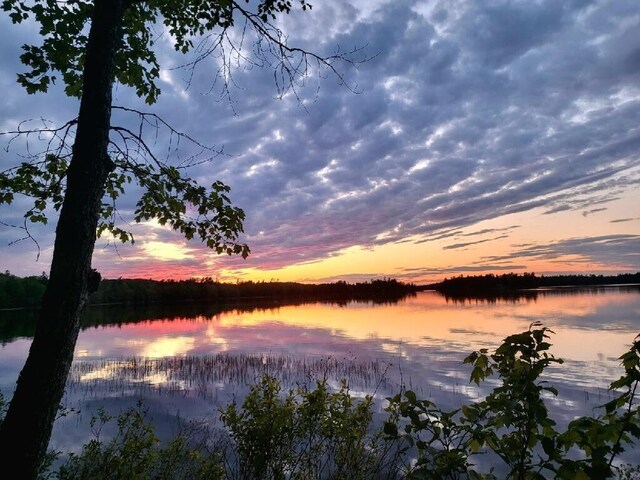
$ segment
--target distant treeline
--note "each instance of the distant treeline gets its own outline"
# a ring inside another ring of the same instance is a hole
[[[130,279],[105,280],[101,282],[99,289],[91,298],[91,304],[117,304],[126,303],[147,304],[161,301],[171,303],[188,301],[209,302],[232,301],[261,298],[303,300],[359,300],[380,300],[397,299],[417,291],[417,287],[391,279],[373,280],[361,283],[349,283],[342,281],[320,284],[304,284],[292,282],[256,282],[250,281],[234,283],[223,283],[208,278],[204,279],[156,281],[152,280]]]
[[[485,296],[490,297],[505,297],[511,294],[519,293],[523,290],[544,287],[575,286],[589,286],[623,284],[640,284],[640,272],[633,274],[623,274],[607,276],[599,275],[566,275],[538,276],[533,273],[526,273],[522,274],[510,273],[498,275],[491,274],[475,276],[460,276],[446,279],[429,287],[448,296],[471,297]]]
[[[98,291],[91,296],[89,303],[93,305],[106,304],[138,304],[198,302],[215,303],[264,298],[283,300],[332,300],[336,301],[357,300],[394,301],[418,291],[418,287],[389,278],[360,283],[349,283],[342,281],[320,284],[305,284],[290,282],[254,282],[222,283],[209,278],[200,279],[159,281],[144,279],[106,279],[101,282]],[[46,275],[25,277],[17,277],[8,272],[0,273],[0,308],[10,308],[39,306],[47,281]]]
[[[5,273],[0,273],[0,308],[27,307],[34,307],[39,305],[48,280],[46,275],[23,277],[23,278],[15,276],[6,271]]]

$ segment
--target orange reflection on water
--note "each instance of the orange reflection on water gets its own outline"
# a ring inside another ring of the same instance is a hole
[[[321,328],[357,340],[376,338],[425,346],[444,344],[466,346],[468,351],[485,346],[497,346],[508,335],[526,330],[533,321],[541,321],[556,333],[552,335],[553,351],[557,356],[575,360],[592,360],[620,356],[637,334],[629,326],[621,325],[611,320],[611,309],[631,315],[638,310],[638,295],[609,290],[606,294],[573,294],[543,293],[536,299],[524,299],[491,303],[484,301],[455,303],[434,292],[424,292],[399,304],[375,305],[364,303],[353,303],[346,306],[323,304],[283,307],[273,311],[259,311],[221,316],[219,327],[223,329],[233,326],[255,326],[275,323],[306,328]]]
[[[554,354],[562,358],[580,361],[596,361],[619,357],[638,333],[634,328],[640,315],[640,294],[609,290],[604,294],[584,292],[579,294],[540,293],[537,298],[491,303],[480,301],[454,303],[434,292],[424,292],[396,304],[377,305],[364,302],[350,303],[344,306],[318,303],[247,312],[233,311],[210,317],[181,318],[161,320],[111,327],[108,335],[114,355],[120,354],[158,357],[240,350],[262,352],[274,349],[285,351],[290,348],[315,353],[330,352],[334,343],[343,345],[377,344],[380,351],[397,354],[402,351],[401,345],[442,348],[452,352],[460,352],[460,359],[473,350],[485,347],[494,348],[507,336],[527,329],[532,322],[541,321],[556,332],[551,339]],[[110,349],[105,345],[105,336],[84,332],[79,341],[78,352],[96,352]]]

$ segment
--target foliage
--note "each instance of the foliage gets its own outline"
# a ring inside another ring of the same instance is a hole
[[[338,391],[331,392],[326,379],[318,381],[314,390],[303,388],[282,395],[279,381],[265,374],[258,384],[253,386],[239,408],[235,403],[222,410],[221,418],[231,437],[240,468],[240,479],[309,479],[313,478],[368,479],[380,474],[383,468],[382,462],[388,451],[369,430],[372,419],[372,396],[367,396],[360,402],[351,396],[347,384],[343,381]]]
[[[150,105],[156,102],[161,92],[159,86],[160,68],[154,47],[157,31],[164,29],[172,40],[176,51],[182,53],[195,52],[196,59],[187,63],[188,68],[194,68],[207,57],[215,56],[219,70],[212,81],[223,81],[222,90],[227,93],[235,58],[243,63],[274,68],[278,91],[282,94],[308,73],[308,61],[312,59],[340,76],[333,66],[333,61],[344,60],[351,63],[348,53],[323,57],[286,45],[286,36],[272,23],[279,14],[287,14],[297,5],[304,11],[312,8],[305,0],[262,0],[251,8],[235,1],[206,0],[195,2],[177,2],[169,0],[126,1],[122,24],[115,58],[115,81],[132,88]],[[203,145],[175,129],[154,114],[113,106],[123,114],[137,116],[139,123],[137,130],[112,124],[109,155],[113,169],[107,178],[97,234],[108,233],[121,242],[134,242],[130,229],[119,226],[116,201],[131,183],[143,190],[132,218],[136,223],[153,219],[178,231],[188,239],[196,237],[218,253],[249,255],[249,247],[238,240],[243,231],[244,212],[230,204],[229,187],[218,181],[205,188],[184,174],[184,170],[194,164],[210,161],[223,152]],[[95,7],[95,0],[3,0],[0,6],[16,24],[31,20],[40,26],[41,45],[22,45],[23,52],[20,58],[28,71],[18,74],[18,81],[30,94],[47,91],[56,82],[64,83],[66,95],[81,98],[88,43],[88,29]],[[13,202],[17,194],[33,198],[33,205],[24,215],[24,226],[14,226],[25,231],[25,237],[35,241],[28,229],[30,223],[47,223],[51,208],[58,212],[62,206],[78,118],[57,126],[43,120],[44,126],[33,127],[27,122],[21,123],[17,130],[2,133],[12,135],[8,145],[20,136],[29,143],[35,138],[44,143],[44,151],[28,150],[26,161],[0,173],[0,204]],[[149,143],[157,141],[161,129],[169,141],[169,152],[176,152],[181,139],[189,142],[199,153],[179,158],[175,167],[156,157]],[[242,23],[241,38],[235,45],[227,31],[238,22]],[[245,43],[254,45],[250,53],[242,52]],[[203,47],[203,37],[212,42]]]
[[[393,279],[373,280],[368,282],[348,283],[343,281],[323,284],[304,284],[293,282],[259,282],[247,281],[232,283],[215,281],[211,278],[160,281],[137,279],[122,279],[104,280],[90,301],[95,304],[106,303],[137,303],[198,301],[199,302],[215,302],[223,300],[247,300],[261,298],[273,300],[323,300],[346,301],[353,300],[394,301],[416,292],[416,287]]]
[[[470,379],[477,384],[496,373],[502,382],[483,400],[449,412],[439,410],[433,403],[417,399],[411,390],[389,399],[391,416],[384,428],[388,438],[405,442],[405,450],[415,447],[418,455],[417,463],[409,469],[409,478],[483,478],[540,479],[549,477],[567,479],[611,478],[617,473],[613,460],[640,436],[640,409],[633,403],[640,376],[640,336],[636,338],[629,351],[620,357],[626,374],[610,385],[617,396],[602,407],[606,412],[596,417],[583,417],[573,420],[562,433],[557,430],[555,421],[549,417],[544,398],[557,395],[557,390],[539,379],[545,369],[562,361],[549,354],[549,329],[535,322],[527,331],[507,337],[499,348],[490,356],[485,348],[473,353],[464,360],[473,366]],[[505,477],[496,477],[492,469],[485,473],[478,472],[473,460],[476,455],[489,455],[502,463]]]
[[[104,411],[100,411],[96,417],[92,418],[91,425],[95,438],[85,445],[80,454],[70,454],[69,458],[56,474],[60,480],[122,480],[154,478],[159,479],[206,479],[211,480],[223,478],[223,468],[217,455],[206,455],[200,449],[192,448],[185,435],[178,435],[167,444],[162,446],[142,406],[137,407],[130,409],[117,417],[117,434],[107,443],[102,442],[100,438],[103,427],[114,419]]]
[[[153,48],[155,40],[151,26],[162,23],[173,40],[175,50],[184,53],[191,51],[198,43],[197,38],[217,29],[221,38],[225,31],[233,26],[241,11],[246,18],[247,11],[235,1],[204,0],[197,2],[178,2],[167,0],[150,0],[145,2],[131,1],[124,18],[122,44],[116,59],[116,77],[119,82],[135,89],[137,94],[151,104],[157,100],[160,90],[156,83],[160,74],[160,68]],[[35,0],[27,1],[4,0],[1,5],[15,24],[31,18],[41,25],[42,46],[24,45],[21,60],[30,70],[18,76],[18,82],[30,93],[47,92],[51,84],[61,79],[66,86],[65,91],[70,96],[80,97],[82,93],[82,78],[87,42],[86,25],[91,19],[95,3],[91,0],[70,0],[63,2],[52,0]],[[293,6],[292,0],[261,0],[256,11],[247,18],[261,25],[275,19],[278,13],[289,13]],[[301,9],[306,10],[312,7],[304,0],[299,0]]]
[[[237,1],[206,0],[195,2],[177,2],[169,0],[127,1],[115,61],[115,81],[132,88],[150,105],[156,102],[161,92],[158,84],[160,68],[154,47],[157,31],[164,29],[172,40],[176,51],[184,54],[194,51],[196,59],[187,62],[185,68],[195,69],[206,58],[215,56],[217,69],[211,82],[222,82],[221,90],[228,95],[234,65],[239,64],[272,68],[279,93],[297,89],[297,83],[308,74],[310,59],[318,64],[319,70],[326,68],[343,80],[333,64],[338,61],[355,63],[353,58],[358,49],[325,57],[286,45],[286,35],[273,24],[279,14],[289,14],[296,4],[303,11],[312,9],[306,0],[261,0],[250,8]],[[131,183],[143,190],[133,215],[135,223],[153,219],[178,231],[188,239],[196,237],[218,253],[239,254],[245,259],[249,253],[248,245],[240,242],[245,215],[242,209],[231,206],[228,186],[216,180],[207,189],[185,175],[185,169],[192,165],[211,161],[223,151],[202,144],[174,128],[156,115],[113,105],[114,110],[138,117],[138,129],[112,124],[109,155],[114,169],[107,178],[97,234],[108,233],[121,242],[135,242],[131,229],[120,227],[116,202]],[[30,94],[47,91],[56,82],[64,83],[66,95],[81,98],[88,40],[88,29],[95,7],[95,0],[3,0],[1,6],[15,24],[30,20],[40,25],[41,45],[23,45],[20,59],[29,70],[18,75],[18,81]],[[1,133],[11,135],[9,145],[20,136],[29,143],[34,137],[45,144],[44,152],[28,149],[27,162],[0,172],[0,204],[13,202],[17,194],[33,198],[33,206],[24,213],[24,226],[13,225],[25,231],[25,237],[37,243],[28,230],[30,223],[47,223],[51,208],[58,212],[62,206],[78,118],[56,126],[42,119],[43,126],[33,127],[27,122],[22,122],[16,131]],[[175,167],[155,155],[150,145],[161,135],[169,139],[169,150],[178,158]],[[176,153],[181,139],[200,152],[181,157]],[[235,44],[228,32],[237,22],[242,24],[239,40]],[[243,52],[245,43],[254,45],[250,52]]]
[[[134,237],[130,230],[120,227],[116,221],[119,217],[116,201],[126,190],[127,185],[134,184],[143,189],[132,219],[137,223],[154,219],[161,225],[168,225],[188,239],[199,238],[205,245],[218,253],[239,254],[245,259],[249,253],[249,247],[237,240],[243,231],[244,210],[232,206],[228,195],[230,188],[217,180],[208,189],[200,185],[194,180],[184,175],[184,170],[167,165],[157,159],[140,136],[120,127],[112,127],[121,137],[120,144],[113,142],[112,160],[116,169],[109,174],[105,187],[105,197],[101,205],[97,230],[98,236],[108,232],[118,241],[134,243]],[[52,133],[55,138],[60,136],[55,153],[48,152],[41,158],[36,155],[31,162],[23,162],[19,166],[0,172],[0,203],[12,204],[17,194],[33,198],[33,205],[24,215],[24,229],[28,238],[32,238],[28,231],[28,223],[48,224],[49,210],[59,211],[63,202],[70,152],[62,152],[68,147],[66,138],[73,135],[74,121],[61,128],[37,130],[41,134]],[[140,145],[140,150],[135,151],[131,143]],[[16,135],[25,133],[19,130]]]
[[[476,443],[471,447],[477,449],[486,445],[502,459],[508,467],[509,477],[523,479],[529,476],[529,472],[539,472],[550,467],[548,460],[538,456],[534,449],[541,441],[545,454],[551,448],[548,444],[549,437],[553,438],[555,423],[548,415],[548,410],[542,396],[546,392],[557,396],[557,390],[539,379],[544,370],[554,363],[563,363],[547,352],[551,345],[547,342],[549,329],[541,327],[507,337],[493,355],[488,356],[485,349],[473,353],[465,359],[465,363],[471,363],[474,367],[471,374],[471,380],[477,384],[496,371],[503,384],[495,389],[483,401],[462,410],[464,424],[471,424],[478,429],[473,439]]]
[[[524,291],[541,287],[566,286],[590,286],[622,284],[627,284],[631,285],[640,283],[640,272],[605,276],[601,275],[564,275],[538,276],[533,273],[507,273],[499,275],[489,274],[484,275],[458,276],[445,279],[438,283],[429,286],[448,297],[456,299],[465,298],[508,298],[528,294],[535,298],[535,293]]]
[[[376,436],[368,434],[372,416],[370,396],[358,402],[350,393],[344,382],[338,392],[332,392],[326,380],[318,381],[315,389],[300,388],[283,396],[279,382],[265,374],[252,389],[241,405],[232,404],[221,410],[221,417],[231,439],[231,452],[224,440],[207,447],[202,444],[192,448],[189,436],[180,435],[162,446],[142,406],[128,410],[117,417],[117,434],[106,444],[101,438],[103,427],[115,419],[102,410],[91,422],[94,439],[85,445],[79,454],[72,454],[58,470],[47,474],[60,480],[179,479],[310,479],[314,478],[361,479],[379,478],[384,466],[379,461],[388,451],[384,442],[375,443]],[[395,478],[391,470],[386,477]]]
[[[45,274],[38,276],[30,276],[21,278],[13,275],[9,272],[0,273],[0,308],[32,307],[39,305],[47,283],[47,278]]]

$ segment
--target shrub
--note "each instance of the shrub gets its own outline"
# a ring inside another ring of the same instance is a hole
[[[231,437],[239,466],[240,479],[312,479],[316,478],[363,479],[379,478],[386,472],[389,477],[388,445],[381,441],[376,432],[370,432],[372,421],[372,396],[367,396],[358,402],[351,395],[347,384],[343,381],[338,391],[331,392],[326,379],[317,381],[315,389],[298,388],[282,395],[280,383],[266,374],[258,384],[253,386],[240,407],[233,403],[223,410],[221,418]]]
[[[145,410],[139,405],[135,408],[129,409],[117,417],[118,432],[111,441],[105,443],[100,440],[102,428],[115,418],[102,411],[92,419],[91,424],[95,438],[85,445],[80,454],[70,454],[69,458],[56,474],[60,480],[109,480],[178,479],[191,480],[202,479],[212,480],[224,478],[224,472],[219,458],[215,455],[206,455],[202,450],[190,448],[187,436],[181,435],[175,436],[166,446],[161,446]]]
[[[539,378],[552,363],[562,364],[561,360],[548,353],[550,330],[534,322],[527,331],[507,337],[492,355],[485,348],[473,353],[464,360],[473,366],[470,380],[478,384],[496,372],[501,382],[485,399],[452,411],[443,411],[431,402],[417,399],[414,392],[406,391],[390,399],[390,417],[383,428],[387,439],[404,443],[403,451],[415,450],[417,459],[406,471],[409,478],[443,479],[450,478],[497,479],[493,468],[484,473],[478,472],[473,460],[476,455],[492,454],[505,470],[500,478],[524,480],[545,478],[580,479],[610,478],[618,474],[633,475],[633,467],[615,468],[614,459],[640,436],[640,407],[634,404],[635,393],[640,379],[640,336],[636,337],[630,349],[619,358],[626,373],[609,387],[616,393],[615,398],[601,407],[605,413],[595,417],[581,417],[571,421],[564,432],[556,431],[556,422],[550,418],[543,394],[557,396],[557,390]]]

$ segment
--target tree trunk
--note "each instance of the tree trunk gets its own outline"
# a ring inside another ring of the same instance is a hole
[[[50,275],[41,308],[39,320],[27,360],[19,376],[16,388],[4,421],[0,428],[0,454],[3,460],[2,467],[6,472],[10,466],[15,479],[35,478],[46,453],[54,422],[64,391],[73,356],[80,325],[80,315],[92,286],[100,276],[91,270],[91,260],[96,239],[96,230],[106,179],[114,166],[107,154],[109,135],[115,54],[120,45],[122,20],[127,0],[95,0],[83,75],[83,88],[73,153],[68,171],[65,197],[58,222]]]

